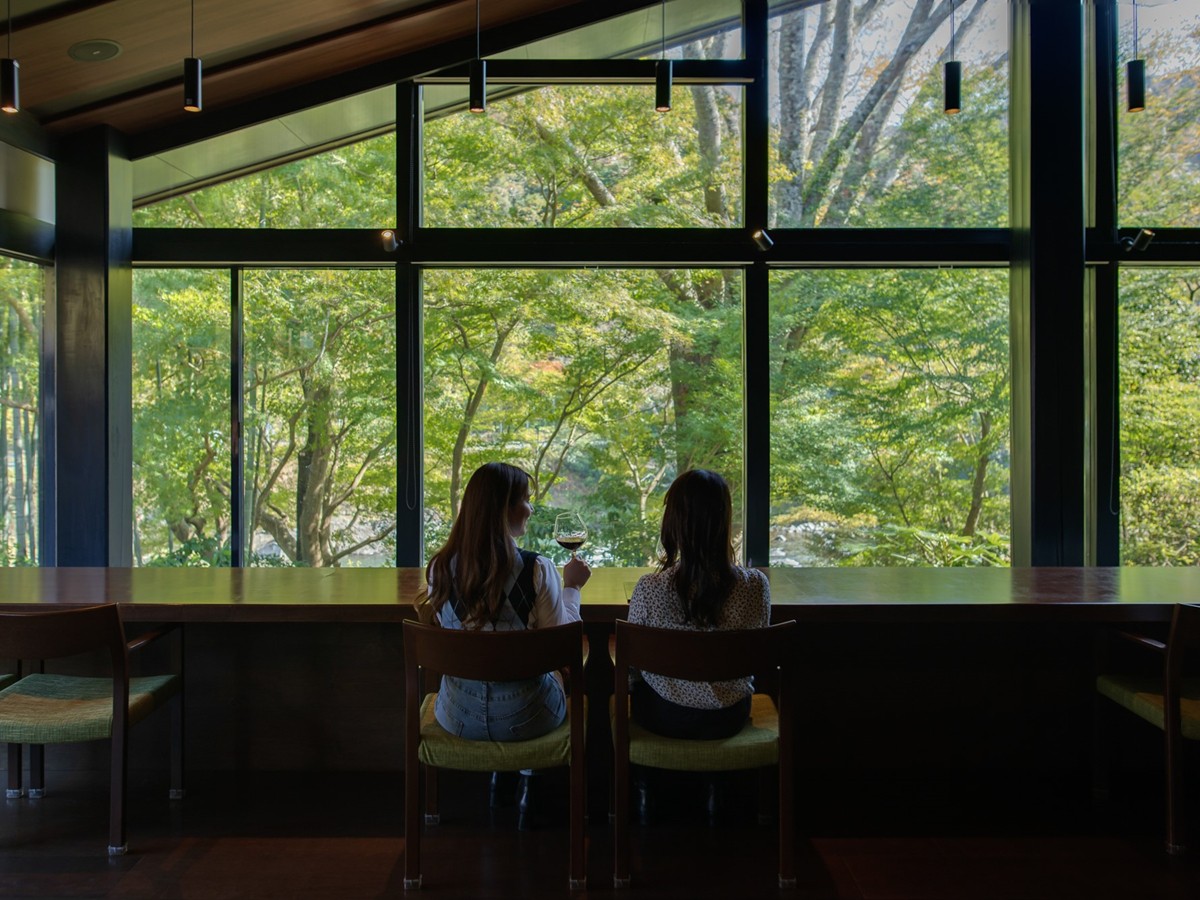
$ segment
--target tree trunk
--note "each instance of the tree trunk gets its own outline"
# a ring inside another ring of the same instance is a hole
[[[985,490],[987,469],[990,459],[990,452],[987,440],[991,430],[991,414],[983,411],[980,415],[980,436],[976,446],[981,449],[976,461],[970,506],[962,532],[963,536],[974,536],[983,504]]]

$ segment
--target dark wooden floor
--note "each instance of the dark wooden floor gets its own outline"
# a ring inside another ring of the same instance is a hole
[[[51,782],[45,799],[6,800],[0,810],[0,898],[369,898],[401,895],[404,842],[401,832],[401,786],[396,776],[254,776],[232,781],[193,777],[188,799],[178,804],[165,800],[165,784],[135,784],[130,796],[129,855],[109,861],[104,852],[107,800],[101,779],[70,775]],[[885,785],[859,784],[834,795],[818,786],[801,799],[798,898],[869,898],[873,900],[979,900],[1200,898],[1200,863],[1195,858],[1167,859],[1160,850],[1156,802],[1118,798],[1109,812],[1095,816],[1081,799],[1082,786],[930,785],[890,780]],[[687,780],[662,786],[659,794],[669,811],[658,826],[633,828],[633,890],[618,894],[611,889],[611,836],[600,815],[589,829],[589,889],[579,897],[690,898],[777,897],[774,827],[757,825],[747,801],[733,810],[732,823],[710,829],[689,799]],[[456,773],[443,778],[443,824],[426,830],[424,897],[566,897],[566,840],[562,826],[518,833],[512,809],[488,811],[482,776]],[[553,803],[565,802],[565,782],[547,775]]]

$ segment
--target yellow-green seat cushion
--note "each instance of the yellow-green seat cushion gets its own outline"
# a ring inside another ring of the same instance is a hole
[[[507,771],[530,768],[544,768],[567,765],[571,762],[569,709],[562,725],[541,737],[523,741],[500,742],[496,741],[469,740],[450,734],[436,720],[434,712],[437,693],[428,693],[421,704],[420,741],[418,757],[421,762],[435,767],[474,771]],[[586,730],[586,714],[587,702],[584,698],[584,721]]]
[[[0,742],[31,744],[50,744],[105,739],[112,736],[112,679],[48,674],[33,674],[0,691]],[[180,679],[178,675],[130,678],[129,720],[131,725],[143,718],[179,691]]]
[[[1139,676],[1102,675],[1097,678],[1096,686],[1100,693],[1144,719],[1160,728],[1164,728],[1164,703],[1162,678]],[[1182,681],[1181,714],[1181,730],[1183,738],[1200,741],[1200,678],[1189,678]]]
[[[689,771],[719,771],[756,768],[777,763],[779,752],[778,742],[779,714],[771,698],[765,694],[755,694],[752,699],[750,720],[737,735],[725,739],[711,740],[680,739],[661,736],[647,730],[630,719],[630,763],[658,768]],[[610,702],[610,718],[615,736],[615,697]]]

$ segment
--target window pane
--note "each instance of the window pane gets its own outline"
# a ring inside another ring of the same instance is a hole
[[[435,227],[470,226],[502,227],[672,227],[733,226],[741,223],[741,88],[706,85],[675,85],[670,114],[655,113],[653,86],[548,86],[490,100],[485,116],[462,112],[426,122],[424,141],[424,225]]]
[[[42,266],[0,256],[0,292],[5,300],[0,315],[0,399],[0,454],[3,462],[0,469],[0,565],[38,565],[40,557],[38,541],[40,473],[38,463],[40,448],[39,408],[40,404],[39,353],[42,321],[44,278]]]
[[[771,280],[771,565],[1007,565],[1009,560],[1009,307],[1007,273],[993,270],[777,271]]]
[[[1122,3],[1119,8],[1120,48],[1118,124],[1119,139],[1119,219],[1122,224],[1183,227],[1200,225],[1200,28],[1200,3],[1194,0],[1157,4],[1152,0],[1139,0],[1137,7],[1137,37],[1135,50],[1132,3]],[[1126,62],[1136,56],[1145,60],[1145,111],[1127,112]]]
[[[499,460],[521,466],[533,476],[535,512],[524,545],[562,561],[562,551],[550,538],[556,511],[579,511],[591,531],[585,555],[594,564],[647,565],[655,558],[664,492],[678,472],[697,466],[721,472],[734,491],[739,545],[742,470],[741,365],[742,284],[739,272],[694,270],[453,270],[425,272],[425,424],[426,554],[432,553],[445,539],[467,479],[481,463]]]
[[[230,565],[230,295],[228,270],[138,270],[134,272],[132,401],[133,405],[133,560],[140,566]]]
[[[1120,556],[1125,565],[1200,565],[1200,536],[1195,525],[1200,518],[1200,269],[1122,270],[1120,274],[1119,342],[1120,366]],[[1100,503],[1111,501],[1102,482]]]
[[[395,171],[395,136],[393,132],[192,192],[134,210],[135,227],[266,228],[383,227],[394,223],[396,190]]]
[[[244,277],[244,468],[247,530],[250,540],[246,558],[247,565],[382,566],[395,565],[396,489],[396,370],[394,270],[387,270],[248,271]]]
[[[1001,0],[959,5],[955,20],[955,56],[962,65],[962,112],[954,116],[944,113],[942,53],[949,50],[951,4],[898,0],[886,3],[799,3],[772,19],[769,61],[770,112],[774,158],[772,162],[772,224],[798,227],[835,226],[1003,226],[1008,219],[1008,82],[1007,3]]]

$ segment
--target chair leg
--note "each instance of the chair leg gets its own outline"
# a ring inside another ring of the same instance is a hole
[[[44,797],[45,791],[45,784],[44,745],[30,745],[29,752],[29,785],[28,796],[35,799]]]
[[[115,727],[111,743],[110,810],[108,856],[123,856],[128,850],[125,833],[125,816],[127,761],[127,742]]]
[[[405,890],[421,889],[420,858],[421,801],[420,794],[420,765],[410,759],[410,764],[405,767],[405,856],[403,885]]]
[[[176,696],[171,704],[171,782],[169,792],[170,799],[179,800],[185,798],[184,769],[184,697],[182,692]]]
[[[615,753],[614,768],[614,801],[615,808],[614,831],[614,888],[627,888],[630,884],[629,846],[629,830],[628,832],[630,777],[628,752],[619,750]]]
[[[797,882],[795,869],[794,850],[794,797],[792,761],[781,759],[778,767],[779,775],[779,798],[778,802],[780,863],[779,864],[779,888],[795,888]]]
[[[569,889],[585,889],[587,885],[585,859],[585,838],[586,766],[582,760],[577,761],[573,759],[570,768],[570,864]]]
[[[1183,810],[1184,806],[1182,760],[1183,747],[1181,734],[1165,733],[1166,757],[1166,852],[1171,855],[1179,855],[1185,851],[1184,819]]]
[[[426,824],[435,825],[440,823],[439,801],[438,794],[438,770],[432,766],[425,766],[426,776],[426,792],[424,820]]]
[[[17,799],[23,795],[22,780],[23,761],[22,744],[8,743],[8,777],[5,795],[7,799]]]

